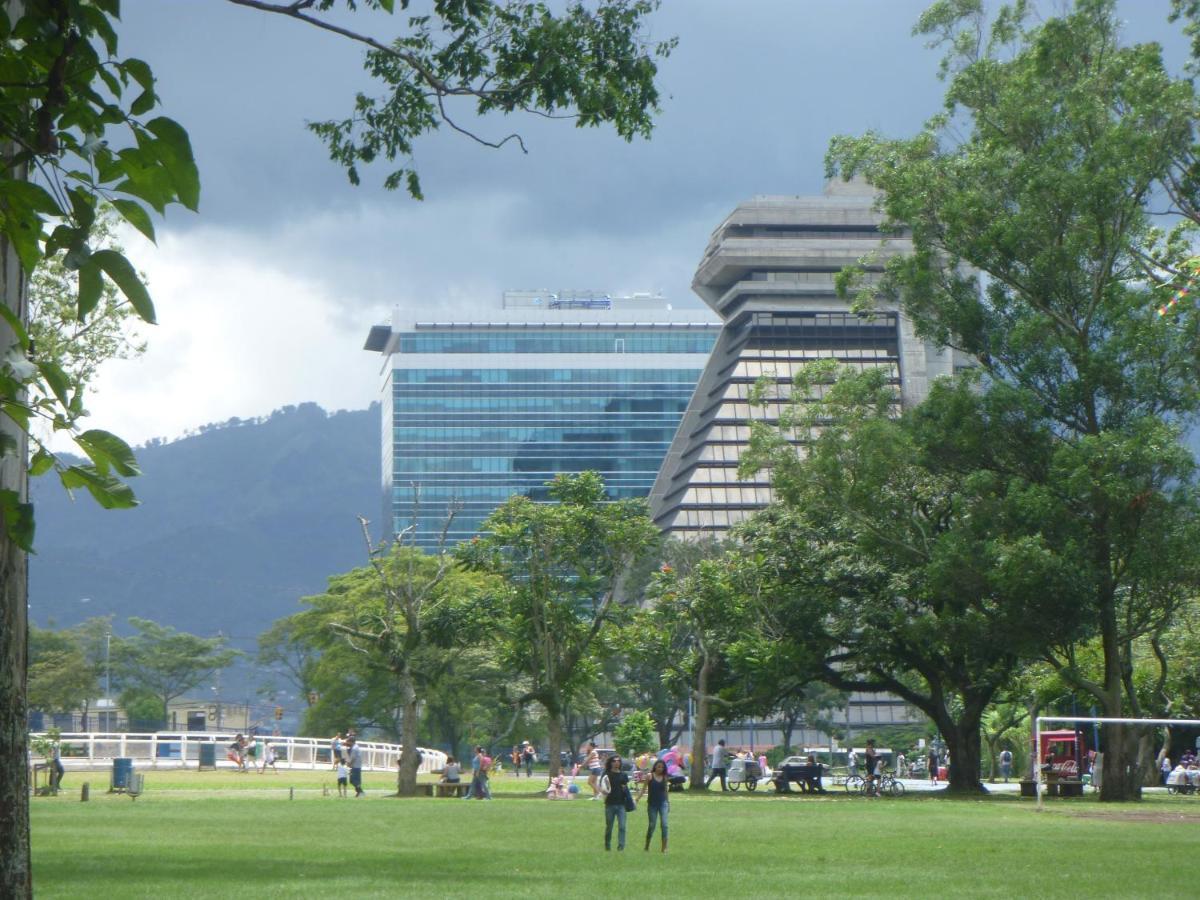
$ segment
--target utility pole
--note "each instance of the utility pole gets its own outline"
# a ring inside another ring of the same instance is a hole
[[[111,695],[110,672],[111,638],[112,634],[111,627],[111,618],[106,631],[105,656],[105,711],[104,730],[106,733],[111,731]]]
[[[221,698],[220,689],[221,670],[219,669],[215,672],[216,684],[213,689],[216,697],[217,730],[221,731],[223,727]],[[219,629],[217,637],[223,639],[223,631]]]

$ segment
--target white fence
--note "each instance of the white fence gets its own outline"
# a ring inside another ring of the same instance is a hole
[[[133,758],[141,767],[162,768],[199,767],[201,745],[215,745],[215,761],[218,768],[237,768],[225,755],[236,733],[201,732],[110,733],[91,732],[87,733],[61,733],[60,738],[62,763],[66,769],[103,767],[116,758]],[[255,740],[257,744],[257,762],[261,766],[264,743],[270,743],[275,750],[277,768],[315,769],[331,767],[331,743],[328,738],[257,736]],[[364,770],[395,771],[402,747],[397,744],[361,740],[355,745],[361,750]],[[441,751],[418,748],[421,755],[420,773],[441,772],[448,756]],[[44,733],[32,733],[30,739],[45,737]],[[41,759],[31,754],[31,763]]]

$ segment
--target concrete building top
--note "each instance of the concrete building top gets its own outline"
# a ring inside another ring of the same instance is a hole
[[[600,295],[589,292],[523,292],[507,292],[501,303],[495,305],[434,310],[429,307],[395,307],[391,324],[372,325],[363,349],[388,355],[396,351],[399,334],[424,331],[582,329],[613,329],[636,330],[683,329],[719,330],[721,320],[709,309],[697,307],[675,309],[660,296],[641,294],[626,296]],[[602,297],[605,305],[584,305]],[[562,302],[550,306],[550,297],[558,297]]]

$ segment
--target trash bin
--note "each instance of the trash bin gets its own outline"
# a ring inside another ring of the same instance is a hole
[[[948,781],[948,768],[945,766],[940,766],[938,769],[938,778],[942,781]]]
[[[199,744],[199,759],[198,770],[216,769],[216,744],[211,742]]]
[[[127,790],[133,770],[133,758],[114,758],[113,762],[110,791],[123,791]]]

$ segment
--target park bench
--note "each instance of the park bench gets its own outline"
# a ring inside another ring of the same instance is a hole
[[[783,793],[790,792],[790,784],[795,782],[803,793],[811,793],[825,790],[818,787],[821,778],[827,774],[824,766],[820,764],[812,765],[785,764],[778,769],[772,779],[777,792]]]
[[[470,785],[467,781],[450,783],[442,782],[422,784],[418,785],[425,797],[465,797]]]

